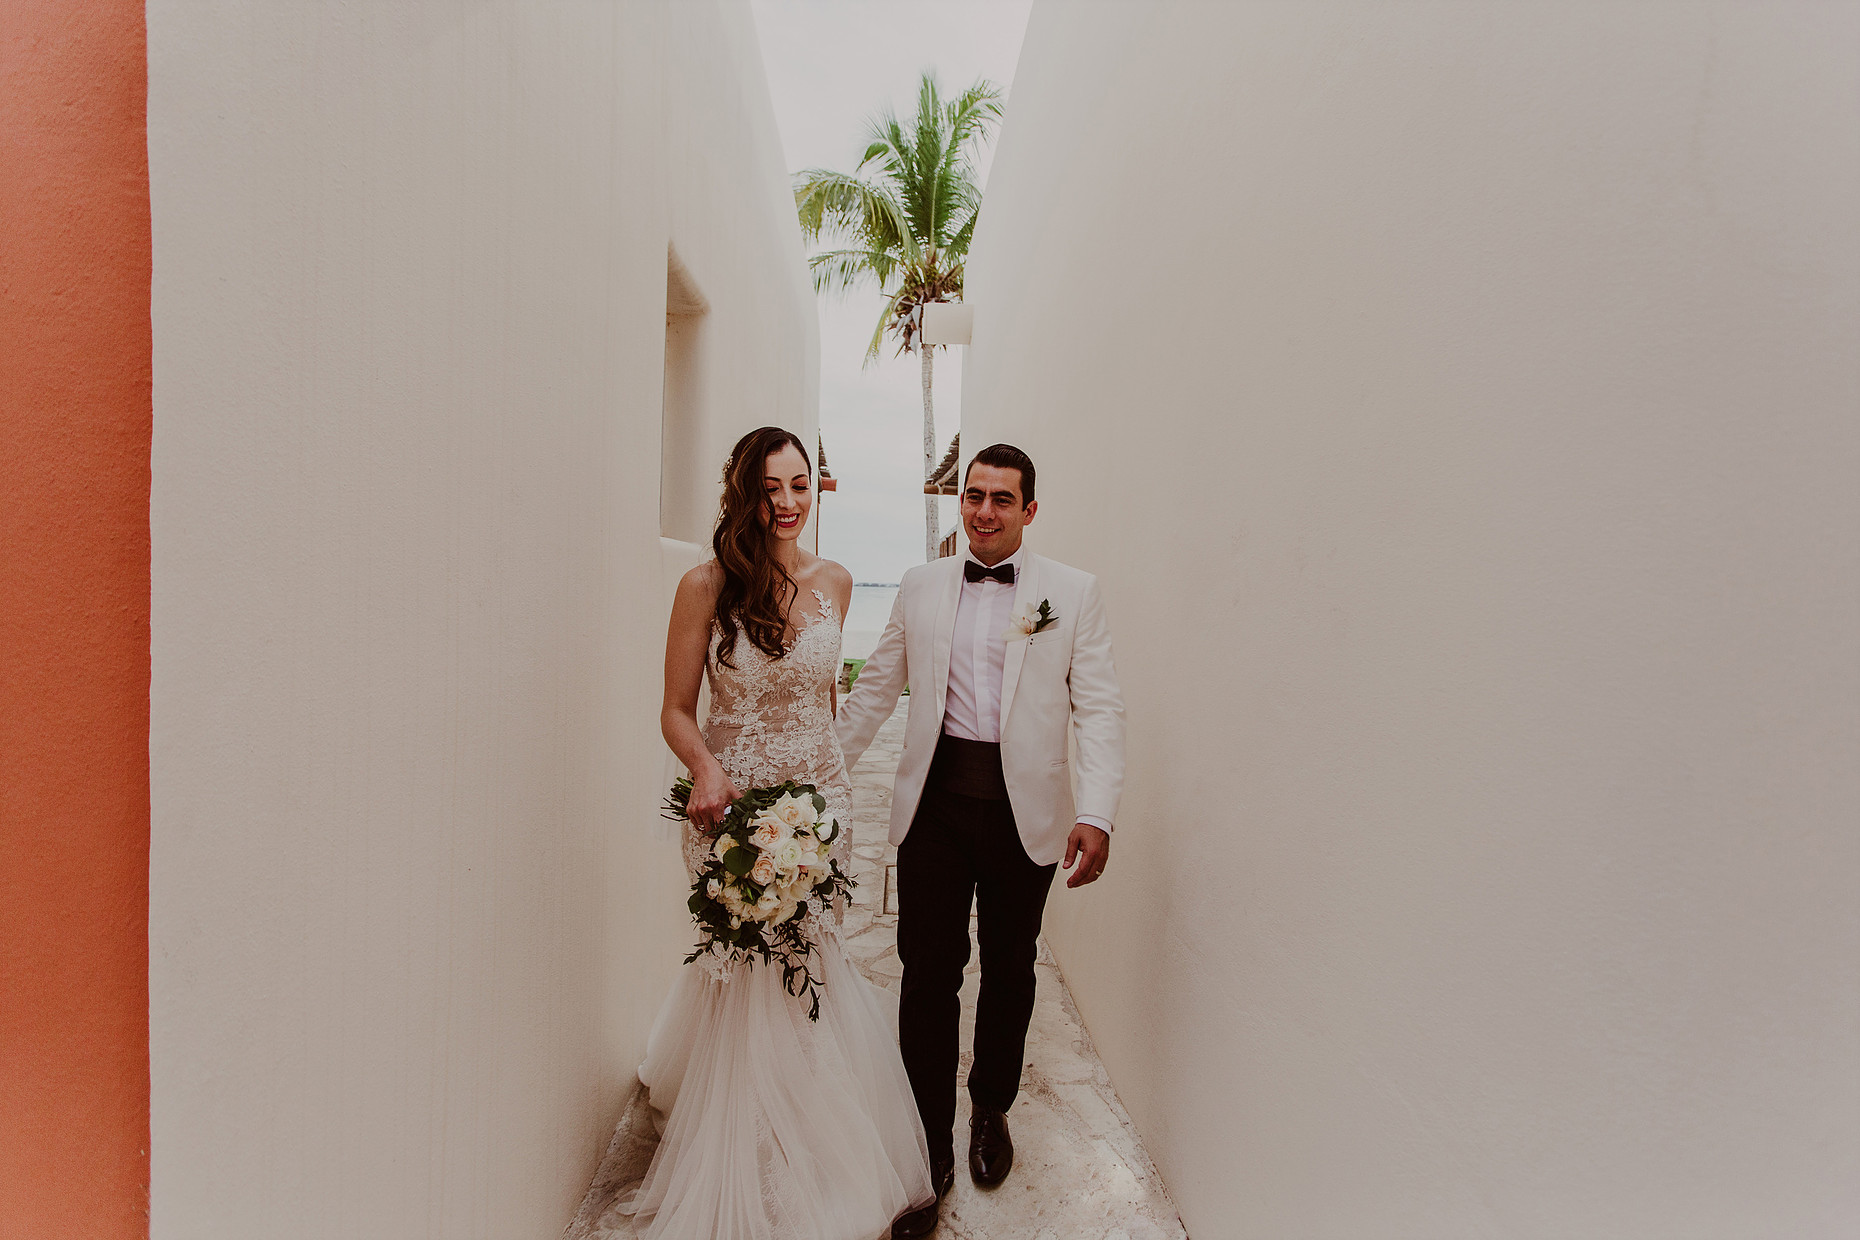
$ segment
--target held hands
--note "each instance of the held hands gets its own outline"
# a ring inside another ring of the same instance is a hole
[[[1072,870],[1075,860],[1079,861],[1078,869],[1066,881],[1067,888],[1075,888],[1095,881],[1102,873],[1108,861],[1110,838],[1106,832],[1095,826],[1081,822],[1076,824],[1069,837],[1063,865],[1065,869]]]
[[[707,834],[715,832],[720,826],[731,804],[742,795],[717,764],[713,763],[708,770],[693,775],[693,789],[687,803],[686,813],[689,820]]]

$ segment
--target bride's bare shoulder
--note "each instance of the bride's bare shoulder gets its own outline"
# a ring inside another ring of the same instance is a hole
[[[677,590],[679,597],[714,602],[723,584],[722,570],[715,560],[708,560],[687,571],[680,580]]]
[[[816,563],[817,580],[821,583],[820,588],[827,592],[834,594],[849,593],[853,583],[851,574],[843,565],[831,560],[819,558]]]
[[[808,577],[811,588],[832,600],[842,615],[849,604],[852,592],[852,578],[850,573],[842,564],[817,556],[809,567]]]

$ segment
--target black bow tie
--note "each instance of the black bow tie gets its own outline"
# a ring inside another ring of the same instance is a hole
[[[1015,567],[1012,563],[1004,562],[991,568],[982,565],[970,559],[964,563],[964,580],[971,583],[991,580],[1010,585],[1015,584]]]

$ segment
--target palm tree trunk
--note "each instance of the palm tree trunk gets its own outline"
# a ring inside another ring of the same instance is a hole
[[[932,393],[933,373],[932,346],[922,343],[920,338],[922,396],[924,413],[923,447],[925,464],[924,476],[928,481],[939,462],[936,452],[936,437]],[[936,494],[926,494],[926,563],[938,559],[940,541],[939,498]]]
[[[924,480],[928,481],[930,474],[937,466],[936,443],[936,407],[930,403],[930,347],[920,339],[916,349],[923,357],[924,403]],[[937,496],[927,494],[924,498],[924,563],[935,560],[943,535],[937,516]]]

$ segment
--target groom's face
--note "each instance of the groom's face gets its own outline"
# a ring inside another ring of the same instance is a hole
[[[1017,469],[977,463],[970,466],[961,500],[962,521],[973,553],[984,564],[991,566],[1014,554],[1021,545],[1023,528],[1032,521],[1037,510],[1037,504],[1021,502],[1021,472]]]

